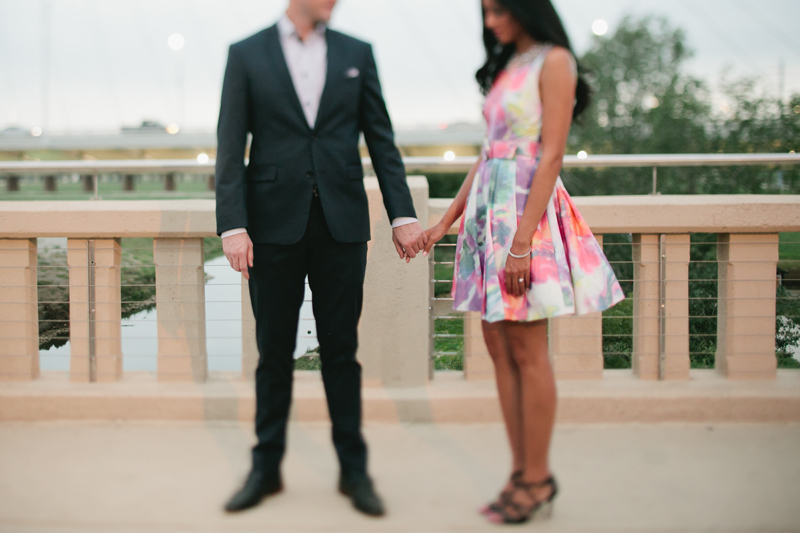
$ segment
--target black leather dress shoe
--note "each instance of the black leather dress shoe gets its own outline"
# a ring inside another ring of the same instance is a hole
[[[256,470],[251,470],[249,475],[242,488],[236,493],[232,497],[225,506],[226,512],[235,512],[244,510],[258,505],[264,497],[283,491],[283,486],[280,474],[275,473],[269,474]]]
[[[381,499],[375,491],[371,480],[367,475],[354,477],[340,477],[339,486],[339,492],[350,498],[354,507],[365,514],[372,516],[382,516],[386,513]]]

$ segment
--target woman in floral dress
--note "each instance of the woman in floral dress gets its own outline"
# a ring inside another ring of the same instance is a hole
[[[428,230],[427,252],[463,214],[456,251],[453,293],[455,310],[481,312],[484,338],[495,367],[498,391],[513,458],[512,476],[496,501],[481,510],[490,521],[501,523],[517,523],[549,516],[558,489],[549,467],[548,453],[555,416],[556,386],[548,355],[547,318],[604,311],[625,298],[601,248],[571,200],[559,176],[571,121],[588,105],[589,88],[580,75],[563,26],[550,0],[482,0],[487,61],[476,75],[485,96],[484,114],[488,128],[482,153],[441,222]]]

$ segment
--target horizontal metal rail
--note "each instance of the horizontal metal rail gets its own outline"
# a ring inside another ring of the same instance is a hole
[[[637,167],[641,168],[760,165],[791,165],[800,163],[800,154],[774,153],[750,154],[662,154],[632,155],[589,155],[584,158],[570,155],[563,158],[563,168],[592,168]],[[204,174],[214,174],[215,160],[203,164],[191,159],[174,160],[85,160],[63,161],[0,161],[0,175],[62,173],[83,173],[87,174],[108,173],[161,173],[180,172]],[[403,161],[407,170],[437,172],[455,172],[468,170],[475,162],[478,156],[465,156],[448,161],[440,157],[405,157]],[[366,168],[372,168],[371,158],[365,158],[361,161]]]

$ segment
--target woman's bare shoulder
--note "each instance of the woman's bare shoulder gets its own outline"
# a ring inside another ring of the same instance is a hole
[[[545,58],[542,69],[543,73],[560,75],[567,74],[577,77],[577,66],[576,61],[571,51],[564,47],[554,45]]]

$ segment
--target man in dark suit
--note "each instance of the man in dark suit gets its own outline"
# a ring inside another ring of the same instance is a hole
[[[341,469],[339,488],[364,513],[381,516],[385,511],[367,473],[367,450],[361,431],[361,368],[355,357],[370,228],[368,206],[358,145],[360,132],[364,135],[393,228],[393,239],[400,257],[409,260],[422,250],[427,239],[417,220],[382,94],[371,46],[325,27],[337,0],[289,0],[287,12],[276,25],[231,46],[224,80],[218,130],[218,150],[216,166],[217,228],[231,266],[249,280],[260,358],[256,373],[256,433],[258,441],[252,452],[252,469],[244,485],[225,506],[231,512],[249,508],[282,489],[280,466],[285,450],[287,418],[291,400],[296,334],[306,275],[312,292],[324,383],[333,429],[333,439]],[[248,133],[252,134],[249,163],[245,166],[244,158]]]

